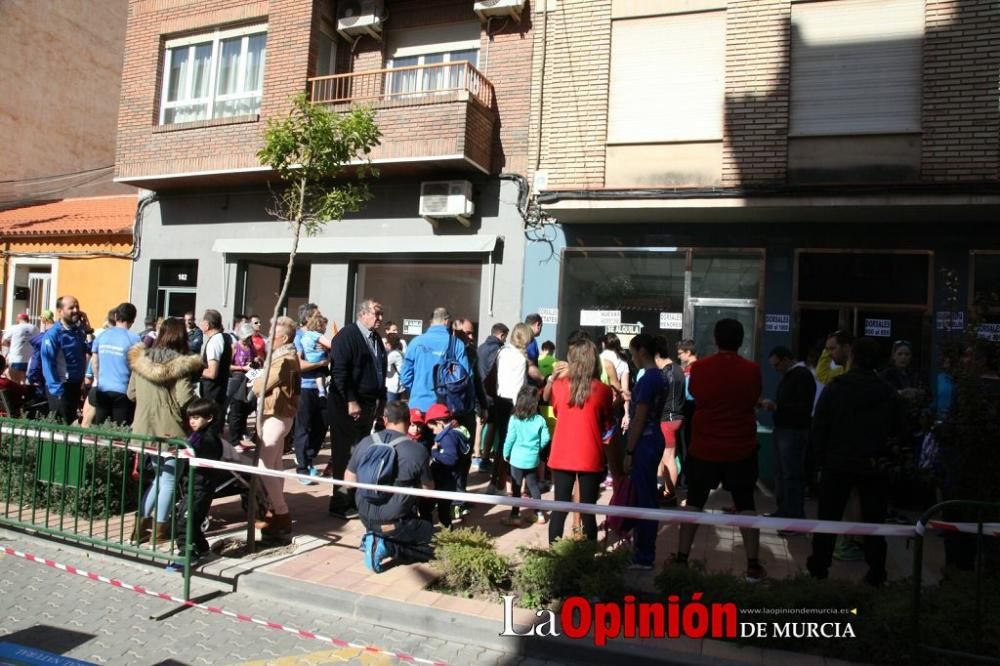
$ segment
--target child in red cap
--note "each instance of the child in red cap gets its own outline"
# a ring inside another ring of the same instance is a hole
[[[419,409],[412,408],[409,410],[410,416],[410,425],[407,433],[411,440],[422,443],[426,442],[425,434],[426,422],[424,415]]]
[[[461,468],[460,461],[470,452],[470,433],[452,419],[452,414],[446,405],[434,404],[428,410],[425,416],[428,425],[434,435],[434,443],[431,449],[431,471],[436,490],[453,491],[457,490]],[[439,520],[444,527],[450,528],[453,517],[460,520],[460,515],[454,515],[451,500],[438,500],[438,508]]]

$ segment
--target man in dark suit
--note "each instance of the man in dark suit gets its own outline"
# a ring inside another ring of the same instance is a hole
[[[383,319],[383,306],[374,299],[366,298],[358,306],[357,321],[346,325],[333,339],[331,349],[331,385],[328,392],[328,412],[332,444],[331,465],[334,478],[342,480],[354,446],[371,432],[373,427],[381,428],[381,410],[384,401],[387,366],[387,354],[378,331]],[[348,492],[340,487],[335,487],[330,502],[330,514],[346,520],[357,516],[353,491]]]

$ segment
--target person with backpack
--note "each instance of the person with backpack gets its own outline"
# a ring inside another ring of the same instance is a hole
[[[425,416],[427,424],[434,435],[434,442],[431,449],[431,471],[435,489],[445,491],[458,491],[462,483],[461,474],[470,451],[470,435],[467,429],[455,421],[451,412],[446,405],[437,403],[431,406]],[[438,518],[443,527],[450,528],[453,518],[458,521],[461,517],[460,505],[456,504],[453,508],[451,500],[443,499],[438,501]]]
[[[413,562],[427,562],[433,555],[432,541],[435,528],[429,521],[421,519],[417,513],[419,500],[416,496],[358,488],[355,495],[358,513],[366,532],[360,541],[366,567],[377,574],[384,570],[383,561],[388,558]],[[393,401],[386,404],[383,414],[384,429],[366,437],[358,443],[347,466],[344,480],[375,485],[433,489],[430,467],[430,453],[425,445],[409,437],[410,411],[406,401]]]
[[[62,296],[57,299],[56,305],[60,320],[46,331],[42,338],[40,353],[40,363],[46,387],[50,412],[67,425],[74,423],[78,417],[83,382],[87,364],[87,350],[86,335],[81,324],[81,313],[77,299],[72,296]]]
[[[201,358],[205,366],[200,378],[200,397],[211,400],[216,404],[217,413],[210,426],[215,435],[221,436],[224,422],[227,393],[231,370],[232,348],[230,337],[224,333],[221,312],[209,308],[205,312],[200,324],[203,340],[201,347]]]
[[[454,414],[473,412],[475,408],[475,392],[464,340],[454,335],[450,330],[451,316],[446,308],[438,307],[433,311],[431,325],[426,332],[412,340],[408,346],[400,374],[401,385],[410,391],[410,404],[415,408],[425,412],[435,403],[445,403]]]
[[[665,399],[660,418],[660,426],[665,445],[658,475],[663,482],[659,487],[660,503],[667,506],[677,506],[676,486],[678,478],[678,440],[681,436],[684,423],[684,407],[686,399],[686,380],[684,372],[678,363],[674,363],[670,357],[670,347],[666,338],[659,335],[656,339],[655,365],[659,368],[665,388]]]

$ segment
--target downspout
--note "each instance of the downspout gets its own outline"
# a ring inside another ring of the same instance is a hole
[[[8,282],[10,255],[9,256],[10,244],[9,239],[4,242],[4,256],[2,281],[4,293],[0,305],[0,328],[6,327],[7,303],[7,294],[10,286]]]

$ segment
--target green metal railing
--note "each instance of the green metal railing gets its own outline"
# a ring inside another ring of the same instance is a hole
[[[137,435],[124,430],[106,429],[87,429],[44,421],[0,418],[0,525],[36,532],[143,559],[184,563],[184,597],[189,600],[194,526],[186,517],[193,516],[194,468],[174,455],[185,447],[185,441]],[[143,503],[148,493],[159,493],[161,473],[168,474],[173,466],[175,485],[171,493],[167,535],[159,534],[155,528],[155,501],[153,507],[154,519],[143,521]],[[178,508],[179,491],[183,491],[184,505]],[[148,522],[150,529],[147,542],[144,527]]]
[[[994,664],[1000,664],[1000,657],[982,655],[982,645],[985,609],[984,589],[984,525],[990,515],[996,516],[1000,511],[1000,503],[968,500],[950,500],[939,503],[927,510],[918,521],[918,527],[925,528],[935,516],[947,510],[958,511],[976,516],[974,522],[977,526],[974,568],[975,584],[974,629],[975,643],[972,647],[974,652],[951,650],[923,644],[922,639],[920,616],[922,593],[922,581],[924,530],[919,528],[915,539],[913,573],[913,593],[911,625],[913,650],[915,659],[925,658],[928,654],[959,659],[964,661]]]

